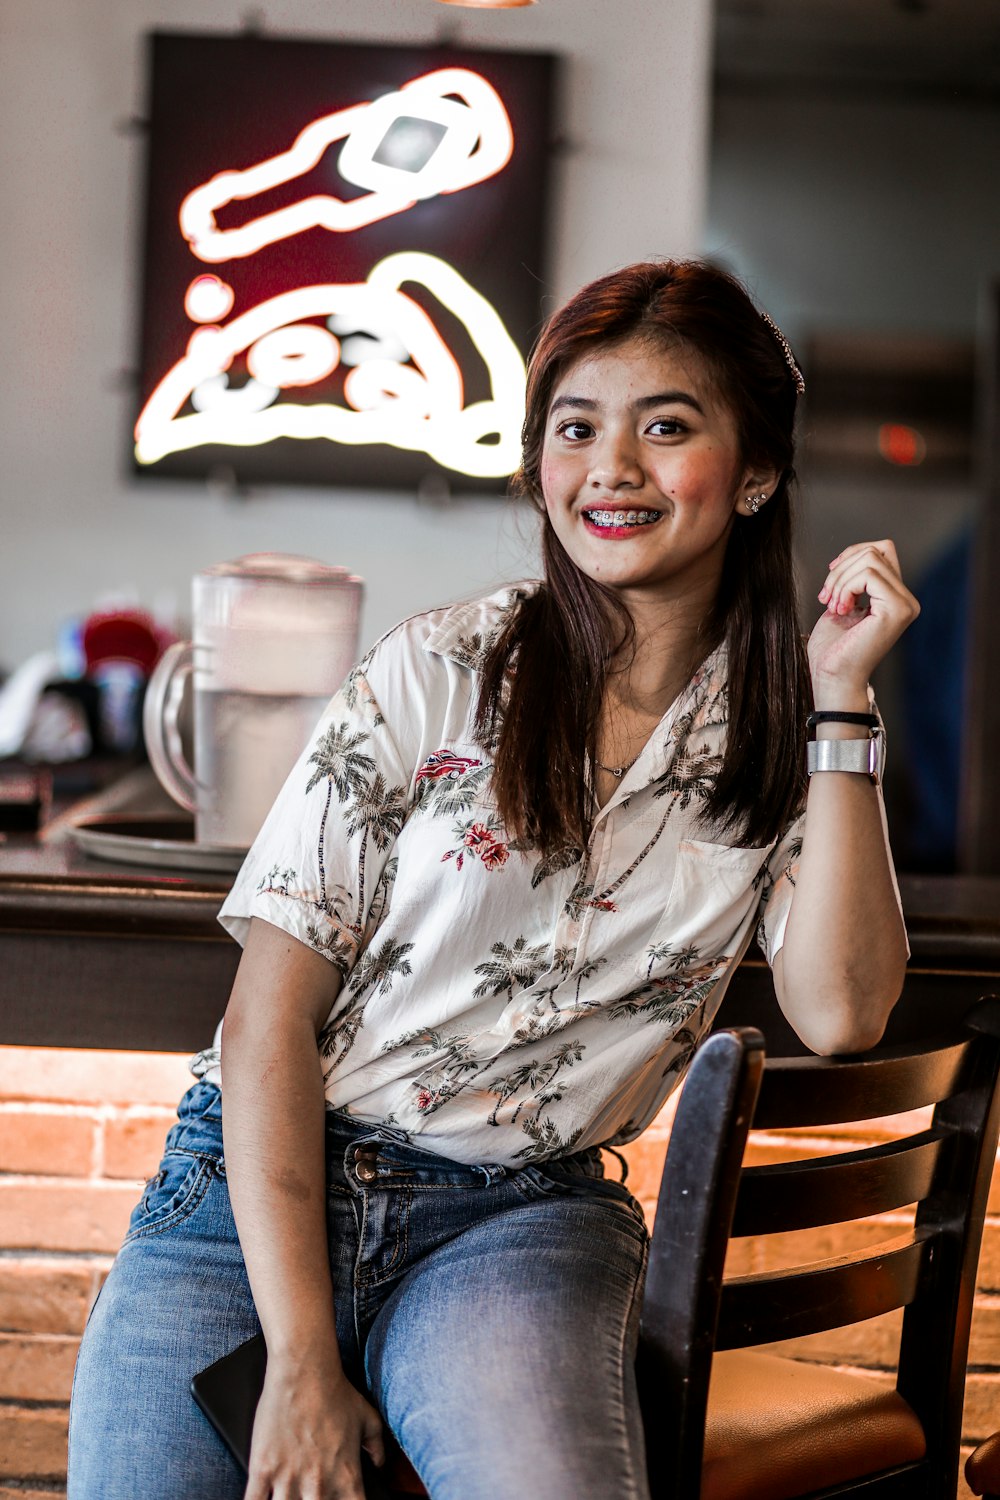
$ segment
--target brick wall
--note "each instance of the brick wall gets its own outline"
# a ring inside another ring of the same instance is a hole
[[[0,1048],[0,1500],[51,1500],[64,1493],[66,1424],[73,1363],[87,1313],[123,1234],[141,1184],[156,1170],[163,1139],[178,1098],[189,1083],[185,1056]],[[1000,1169],[989,1204],[974,1316],[964,1428],[970,1446],[1000,1426]],[[874,1380],[890,1380],[898,1334],[898,1315],[803,1342],[796,1351],[810,1358],[865,1372]],[[759,1270],[774,1256],[800,1254],[805,1243],[811,1258],[880,1239],[898,1231],[905,1218],[890,1215],[886,1220],[735,1244],[730,1270]],[[877,1123],[831,1132],[754,1133],[751,1159],[761,1162],[846,1149],[889,1130]],[[672,1113],[669,1107],[639,1141],[628,1148],[630,1183],[651,1222]],[[970,1495],[963,1482],[959,1500]]]
[[[189,1083],[185,1058],[168,1055],[0,1048],[0,1500],[45,1500],[64,1493],[68,1401],[77,1346],[91,1304],[123,1236],[139,1187],[156,1169],[165,1133],[180,1095]]]

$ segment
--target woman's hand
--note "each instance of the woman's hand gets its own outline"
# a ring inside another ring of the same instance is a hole
[[[289,1369],[270,1359],[254,1423],[246,1500],[365,1500],[361,1469],[362,1448],[379,1467],[384,1461],[382,1423],[377,1413],[344,1376],[337,1361],[320,1370],[312,1362],[300,1359]]]
[[[888,540],[850,545],[831,561],[829,572],[818,597],[827,608],[814,627],[807,645],[816,709],[843,709],[867,706],[867,685],[876,666],[919,613],[920,605],[903,583],[894,542]]]

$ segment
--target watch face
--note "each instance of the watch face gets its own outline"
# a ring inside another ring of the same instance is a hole
[[[881,784],[885,760],[885,735],[879,728],[867,740],[857,739],[833,739],[811,740],[807,742],[807,772],[810,776],[817,772],[836,771],[867,775],[877,785]]]

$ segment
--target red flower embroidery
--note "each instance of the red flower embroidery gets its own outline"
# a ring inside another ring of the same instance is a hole
[[[467,853],[472,858],[479,858],[487,870],[494,870],[504,865],[508,860],[510,851],[506,843],[499,839],[489,826],[481,822],[474,822],[463,831],[460,826],[456,828],[456,835],[461,835],[462,843],[458,848],[446,851],[441,857],[442,862],[455,859],[456,868],[460,870]]]
[[[491,870],[498,868],[505,864],[509,856],[509,851],[506,845],[499,841],[494,840],[477,850],[485,868]]]
[[[509,856],[509,850],[505,843],[498,839],[489,827],[481,823],[474,823],[464,832],[463,843],[471,855],[480,859],[486,869],[491,870],[498,868],[505,864]]]
[[[427,1110],[435,1101],[435,1093],[423,1087],[418,1093],[416,1102],[419,1110]]]

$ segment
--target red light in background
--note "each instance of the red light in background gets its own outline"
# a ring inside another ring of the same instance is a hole
[[[880,454],[887,462],[901,466],[916,466],[923,462],[926,455],[926,442],[919,431],[903,424],[887,423],[881,425],[878,432],[878,446]]]

